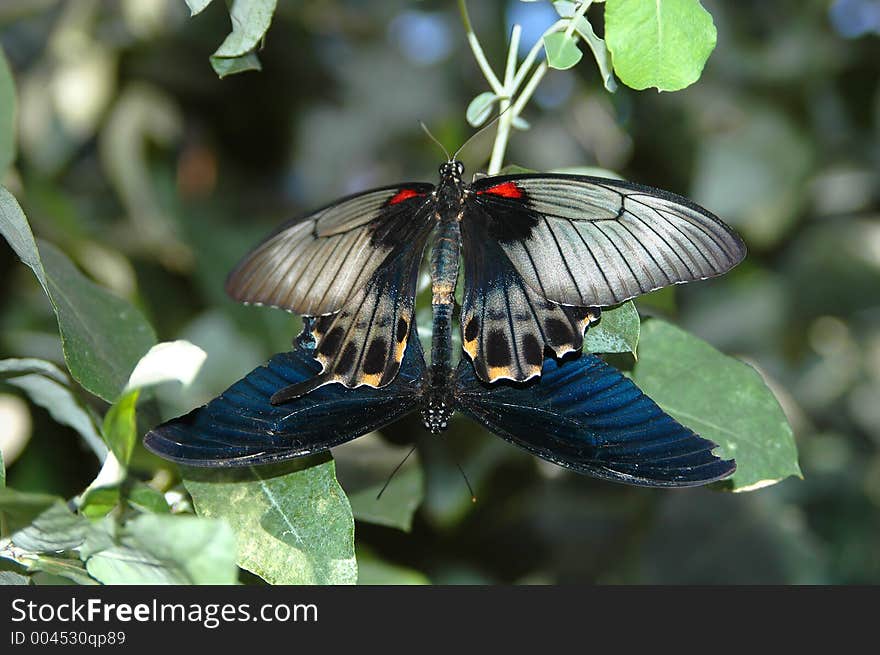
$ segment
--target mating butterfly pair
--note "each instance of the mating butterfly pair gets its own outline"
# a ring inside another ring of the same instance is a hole
[[[440,184],[410,183],[356,194],[285,225],[254,249],[229,276],[226,290],[239,301],[280,307],[306,316],[306,331],[293,352],[277,355],[206,406],[156,428],[145,437],[146,446],[164,457],[189,464],[220,466],[255,464],[320,452],[386,424],[418,408],[429,431],[442,432],[455,410],[468,414],[497,434],[550,461],[599,477],[648,486],[698,485],[731,474],[735,464],[710,454],[714,445],[674,421],[627,379],[592,354],[566,362],[562,357],[581,348],[584,332],[604,308],[665,286],[717,276],[738,264],[746,253],[741,239],[711,213],[679,196],[631,183],[581,176],[536,174],[487,177],[466,185],[461,163],[453,160],[440,167]],[[430,236],[433,324],[430,368],[414,335],[414,300],[419,267]],[[464,291],[460,319],[465,359],[452,366],[451,329],[460,257],[464,263]]]

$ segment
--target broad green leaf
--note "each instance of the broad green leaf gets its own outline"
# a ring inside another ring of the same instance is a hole
[[[39,493],[20,492],[4,486],[0,491],[0,512],[5,520],[5,527],[8,532],[13,533],[27,526],[38,516],[47,509],[59,502],[64,501],[57,496]]]
[[[15,159],[16,153],[16,120],[17,116],[15,83],[9,65],[1,47],[0,50],[0,182],[4,178],[7,171]]]
[[[12,534],[12,541],[17,547],[33,553],[46,553],[59,552],[76,548],[83,542],[90,527],[89,520],[70,511],[65,503],[57,502],[37,516],[32,523]]]
[[[253,70],[258,71],[262,71],[262,65],[256,53],[253,51],[239,57],[223,57],[211,56],[210,61],[214,70],[221,79],[234,74]]]
[[[547,56],[547,63],[552,68],[560,70],[565,70],[571,68],[577,64],[582,57],[582,53],[579,49],[574,39],[563,32],[554,32],[543,37],[545,51]]]
[[[619,306],[611,309],[602,310],[601,317],[598,323],[587,330],[584,342],[584,351],[592,353],[619,353],[630,352],[636,356],[640,330],[640,321],[638,313],[632,301],[628,301]]]
[[[615,92],[618,87],[614,78],[613,69],[608,50],[604,41],[596,35],[589,21],[583,16],[578,16],[573,19],[575,30],[588,45],[593,53],[605,87],[609,92]]]
[[[384,483],[367,487],[349,495],[352,511],[356,519],[371,523],[392,527],[408,532],[411,528],[413,515],[422,501],[424,481],[421,467],[415,463],[399,471],[380,497],[376,498]]]
[[[641,389],[677,420],[720,446],[718,456],[736,458],[737,469],[733,476],[720,484],[733,491],[747,491],[770,485],[790,476],[801,477],[796,446],[791,428],[778,402],[757,371],[747,364],[722,354],[703,341],[662,320],[652,319],[642,325],[638,361],[631,376]]]
[[[210,4],[212,0],[185,0],[187,5],[191,12],[191,16],[195,16],[201,12]]]
[[[196,511],[200,516],[226,519],[236,534],[238,545],[238,565],[273,584],[354,584],[358,578],[354,549],[354,523],[349,502],[336,479],[334,461],[317,462],[312,457],[275,467],[252,467],[240,470],[215,470],[185,469],[184,484],[192,496]]]
[[[98,286],[85,277],[60,250],[43,241],[39,250],[26,219],[14,197],[0,186],[0,230],[20,259],[31,268],[48,295],[57,316],[65,359],[72,376],[87,390],[110,402],[116,400],[136,363],[155,341],[153,329],[139,311],[127,302]]]
[[[141,515],[125,524],[115,537],[108,534],[90,536],[83,548],[82,553],[89,574],[104,584],[236,584],[237,570],[235,564],[235,538],[231,529],[223,521],[187,516],[155,515]],[[104,527],[109,530],[110,523],[105,521]]]
[[[359,438],[334,450],[337,478],[348,496],[355,519],[408,531],[411,527],[413,516],[424,498],[424,479],[419,455],[409,447],[390,445],[375,432]],[[387,482],[387,486],[378,500],[377,496]],[[389,483],[389,475],[396,469],[395,473]]]
[[[685,88],[699,79],[705,63],[716,44],[716,30],[710,15],[697,0],[607,0],[605,10],[605,42],[612,56],[613,67],[618,76],[626,85],[638,90],[655,87],[662,91],[673,91]]]
[[[136,406],[139,395],[139,389],[127,392],[115,403],[110,408],[104,418],[102,430],[105,441],[117,459],[123,467],[127,466],[137,438],[136,411]]]
[[[26,576],[10,571],[0,571],[0,586],[11,585],[30,585],[30,578]]]
[[[471,126],[475,127],[479,127],[487,120],[491,113],[494,105],[499,98],[495,93],[486,91],[473,98],[466,109],[466,119]]]
[[[34,403],[46,409],[55,421],[72,428],[80,434],[99,459],[103,460],[107,453],[107,449],[96,428],[91,416],[76,398],[70,388],[53,377],[33,373],[9,379],[4,381],[23,390]],[[8,362],[16,360],[4,360]]]

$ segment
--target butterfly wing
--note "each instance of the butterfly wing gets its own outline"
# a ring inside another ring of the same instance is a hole
[[[466,208],[462,228],[462,250],[465,274],[464,294],[462,302],[461,319],[463,348],[473,361],[477,376],[486,383],[506,379],[523,381],[540,375],[545,349],[550,349],[558,356],[581,349],[584,331],[591,321],[598,319],[599,309],[566,306],[546,299],[524,282],[498,241],[489,236],[490,223],[500,217],[489,215],[481,205],[470,204]]]
[[[386,385],[394,378],[402,360],[411,323],[418,268],[433,222],[429,184],[410,184],[371,191],[353,196],[285,225],[246,256],[227,279],[227,293],[241,302],[270,305],[309,316],[320,316],[315,325],[318,361],[323,365],[323,375],[304,381],[297,394],[331,382],[340,382],[348,387]]]
[[[483,178],[473,185],[469,203],[479,206],[490,219],[487,228],[489,237],[496,239],[526,283],[543,297],[570,306],[610,306],[665,286],[713,277],[725,273],[745,258],[746,250],[741,238],[713,214],[682,197],[664,191],[622,181],[571,175],[533,174]]]
[[[665,413],[629,379],[594,355],[586,355],[576,360],[562,363],[549,359],[545,362],[540,383],[487,385],[478,381],[467,362],[459,363],[456,385],[456,408],[508,441],[546,460],[594,477],[640,486],[679,487],[700,485],[727,477],[735,470],[735,461],[721,459],[712,454],[715,444],[698,436]]]
[[[161,457],[180,463],[195,466],[230,467],[265,464],[325,451],[393,421],[415,408],[419,402],[425,365],[418,338],[412,339],[399,374],[388,387],[380,390],[367,388],[352,390],[340,385],[326,386],[289,402],[275,405],[269,400],[277,391],[320,374],[321,366],[312,356],[312,351],[301,348],[273,356],[267,364],[256,369],[206,405],[156,427],[144,437],[144,446]]]

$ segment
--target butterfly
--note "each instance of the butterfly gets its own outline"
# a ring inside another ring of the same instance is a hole
[[[397,376],[412,333],[414,304],[419,268],[431,238],[432,305],[435,311],[435,329],[446,335],[454,306],[460,259],[465,267],[460,319],[463,346],[479,380],[488,383],[504,380],[523,382],[544,375],[546,354],[560,357],[581,348],[584,331],[599,318],[601,307],[613,306],[639,295],[674,284],[709,278],[725,273],[745,257],[744,242],[716,216],[681,196],[629,182],[575,175],[525,174],[483,177],[471,183],[463,182],[464,165],[452,157],[439,168],[439,184],[417,183],[398,184],[349,196],[283,225],[243,258],[227,279],[226,290],[232,298],[249,304],[270,305],[314,319],[315,357],[322,367],[318,374],[287,386],[274,400],[292,399],[333,382],[348,388],[388,386]]]
[[[367,387],[352,389],[342,385],[323,385],[304,395],[274,403],[277,391],[321,376],[323,366],[315,356],[316,343],[309,333],[313,321],[309,320],[293,351],[277,354],[204,406],[152,429],[143,440],[149,450],[171,461],[193,466],[236,467],[266,464],[322,452],[384,426],[414,411],[421,411],[423,425],[433,433],[442,432],[454,412],[460,412],[519,447],[555,464],[598,478],[632,485],[656,487],[683,487],[699,485],[725,478],[734,472],[736,463],[713,455],[715,445],[674,420],[619,371],[591,353],[572,360],[545,359],[539,381],[484,383],[464,357],[446,377],[437,377],[435,363],[427,367],[418,337],[409,340],[399,373],[382,389]]]

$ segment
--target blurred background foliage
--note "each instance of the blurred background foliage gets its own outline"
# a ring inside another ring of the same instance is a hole
[[[748,261],[721,279],[676,289],[638,303],[641,313],[665,315],[718,348],[754,364],[769,380],[795,429],[804,476],[749,494],[646,490],[593,481],[538,460],[461,420],[439,440],[428,439],[413,416],[383,431],[384,441],[403,446],[419,436],[426,494],[409,531],[358,522],[356,534],[362,580],[450,583],[541,582],[664,583],[880,583],[880,101],[880,2],[869,0],[705,1],[718,29],[718,45],[698,82],[680,93],[606,91],[594,65],[549,73],[525,116],[533,128],[511,139],[507,161],[537,170],[598,165],[633,180],[685,194],[717,213],[743,233],[751,249]],[[263,70],[218,79],[208,60],[229,30],[229,15],[217,1],[193,19],[182,0],[7,0],[0,5],[0,39],[18,88],[18,158],[4,183],[18,196],[36,234],[57,244],[93,279],[139,306],[163,340],[186,338],[208,351],[205,367],[191,388],[164,388],[139,413],[143,428],[207,401],[273,353],[288,348],[299,320],[272,309],[239,307],[222,293],[224,276],[245,251],[282,220],[347,193],[400,180],[433,180],[442,157],[416,126],[423,119],[449,148],[470,136],[463,109],[485,85],[466,45],[454,2],[281,0],[259,57]],[[11,488],[72,496],[94,479],[100,465],[74,431],[59,425],[10,386],[0,392],[0,423]],[[8,248],[0,248],[0,353],[4,357],[40,357],[63,364],[54,316],[39,285]],[[556,16],[548,3],[482,0],[471,5],[471,18],[491,61],[503,59],[510,23],[521,23],[526,51]],[[399,458],[377,438],[336,449],[340,480],[356,487],[364,460],[385,475]],[[145,481],[168,472],[139,446],[131,470]],[[488,134],[462,155],[471,172],[484,166],[492,144]],[[454,461],[466,469],[480,501],[473,505]]]

